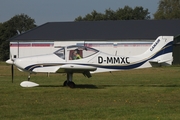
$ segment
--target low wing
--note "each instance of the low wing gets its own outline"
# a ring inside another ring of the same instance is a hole
[[[76,73],[83,73],[84,76],[91,77],[90,71],[94,71],[98,68],[91,66],[84,65],[70,64],[65,64],[67,65],[63,65],[55,72],[60,73],[65,73],[63,72],[69,73],[67,72],[71,73],[69,72]]]

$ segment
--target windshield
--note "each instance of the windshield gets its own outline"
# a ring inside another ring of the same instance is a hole
[[[55,54],[59,57],[63,59],[65,59],[65,51],[64,47],[60,49],[53,53]]]
[[[98,50],[84,46],[70,46],[67,48],[67,52],[69,55],[69,60],[73,60],[82,59],[90,56],[96,54],[94,53],[100,52]]]

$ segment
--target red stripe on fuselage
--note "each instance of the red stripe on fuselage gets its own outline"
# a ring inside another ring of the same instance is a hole
[[[10,44],[10,47],[49,47],[54,45],[52,44],[38,44],[40,43],[36,44],[32,43],[34,44]]]

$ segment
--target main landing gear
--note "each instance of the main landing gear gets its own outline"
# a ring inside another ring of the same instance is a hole
[[[64,82],[63,86],[69,86],[71,88],[75,88],[75,83],[72,81],[73,77],[73,73],[67,73],[67,80],[65,81]]]

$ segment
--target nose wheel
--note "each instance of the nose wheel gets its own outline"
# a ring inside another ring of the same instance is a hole
[[[28,77],[28,81],[30,81],[31,75],[31,73],[29,73]]]
[[[71,88],[75,88],[75,83],[72,81],[73,77],[73,73],[67,73],[67,79],[68,80],[64,81],[63,86],[69,86]]]

